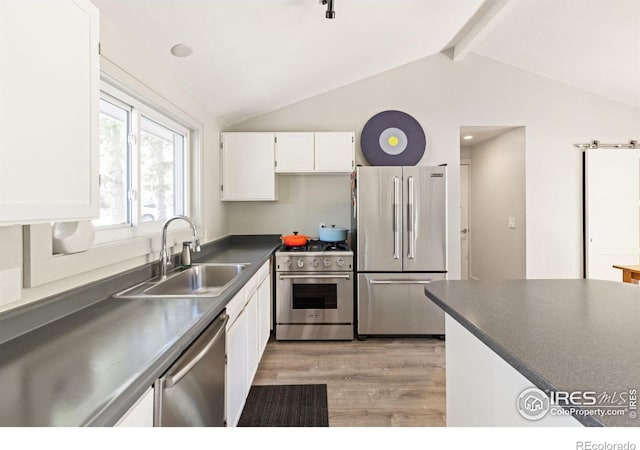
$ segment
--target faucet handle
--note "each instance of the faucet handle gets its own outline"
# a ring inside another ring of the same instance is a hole
[[[193,250],[196,252],[200,252],[201,248],[199,238],[195,236],[192,242],[193,246]]]

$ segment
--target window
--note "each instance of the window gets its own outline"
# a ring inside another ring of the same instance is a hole
[[[93,222],[98,232],[97,242],[128,238],[138,234],[156,231],[165,220],[175,215],[187,214],[188,178],[188,166],[189,130],[160,112],[105,83],[101,92],[99,125],[100,131],[100,217]]]
[[[99,120],[100,140],[100,213],[99,219],[94,221],[94,225],[99,226],[130,223],[130,211],[128,199],[129,184],[128,145],[128,138],[130,130],[130,109],[120,106],[112,99],[101,98],[100,103],[100,116]]]

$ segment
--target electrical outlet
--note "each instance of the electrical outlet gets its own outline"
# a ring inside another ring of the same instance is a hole
[[[514,217],[509,217],[508,220],[508,228],[516,229],[516,218]]]

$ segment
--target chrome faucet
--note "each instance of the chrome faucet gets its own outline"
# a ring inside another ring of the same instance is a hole
[[[200,242],[197,233],[196,227],[192,220],[186,216],[178,215],[166,220],[163,226],[162,239],[162,244],[160,254],[160,276],[162,280],[167,277],[167,269],[170,265],[170,258],[167,252],[166,245],[168,225],[173,221],[179,219],[183,219],[191,226],[192,232],[192,243],[194,252],[200,252]]]

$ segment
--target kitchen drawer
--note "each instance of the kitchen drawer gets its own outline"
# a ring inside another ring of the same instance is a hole
[[[426,282],[446,279],[446,274],[442,273],[368,273],[358,275],[358,335],[444,335],[444,312],[425,296],[424,288]]]
[[[259,284],[259,277],[260,273],[258,270],[246,284],[244,288],[245,292],[245,303],[247,303],[250,299],[257,289]]]
[[[226,309],[227,314],[229,317],[226,328],[228,330],[233,325],[235,321],[242,311],[245,305],[245,289],[242,289],[235,295],[231,301],[227,304]]]
[[[270,271],[270,261],[268,261],[263,264],[263,266],[259,269],[258,274],[258,284],[260,284],[267,278],[268,278]]]

